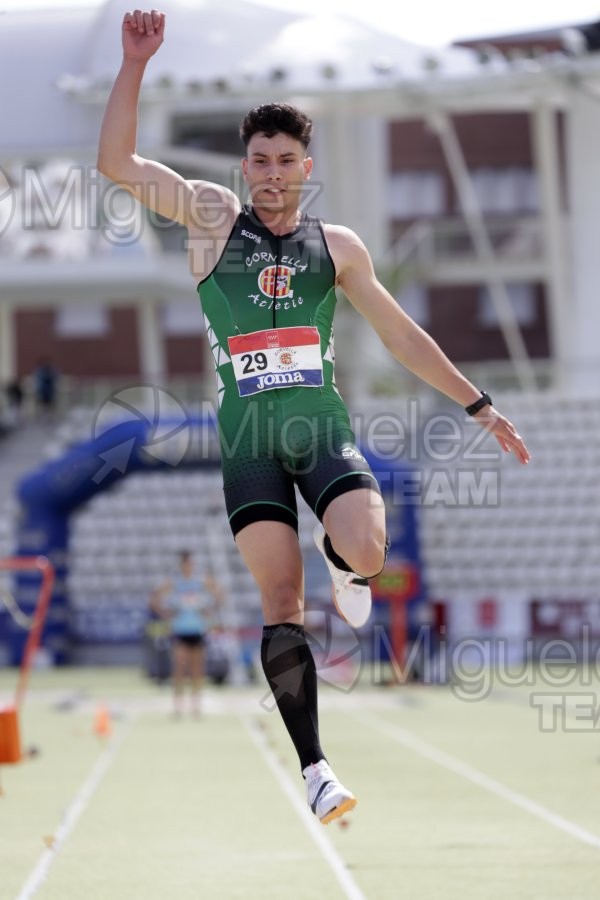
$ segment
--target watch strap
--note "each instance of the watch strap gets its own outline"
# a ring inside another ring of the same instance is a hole
[[[492,405],[492,400],[490,396],[487,392],[482,390],[481,392],[481,397],[473,403],[465,407],[465,411],[469,416],[473,416],[487,405]]]

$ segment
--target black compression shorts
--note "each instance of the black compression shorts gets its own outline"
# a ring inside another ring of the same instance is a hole
[[[284,420],[278,420],[277,409],[281,404],[273,404],[267,421],[257,420],[245,435],[242,430],[236,434],[237,442],[226,444],[222,457],[225,499],[230,525],[234,535],[244,527],[256,521],[272,520],[287,523],[297,531],[298,520],[295,485],[320,521],[330,502],[343,493],[360,488],[369,488],[379,493],[378,484],[366,460],[358,448],[344,407],[341,403],[316,415],[288,415]]]

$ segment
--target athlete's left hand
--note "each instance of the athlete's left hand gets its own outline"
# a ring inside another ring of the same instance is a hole
[[[512,423],[493,408],[489,404],[472,417],[484,428],[495,436],[502,449],[506,452],[512,452],[522,464],[526,464],[530,461],[531,456],[523,440]]]

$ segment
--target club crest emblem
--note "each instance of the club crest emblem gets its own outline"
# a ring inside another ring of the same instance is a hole
[[[293,297],[293,290],[291,290],[291,278],[295,273],[295,269],[287,266],[279,265],[281,266],[269,266],[261,271],[258,278],[258,285],[262,293],[267,297],[281,299],[289,297]]]

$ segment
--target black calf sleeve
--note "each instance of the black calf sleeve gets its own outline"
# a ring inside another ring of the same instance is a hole
[[[316,666],[302,626],[289,623],[264,626],[261,647],[261,662],[282,718],[298,754],[302,769],[324,758],[319,739],[318,727]]]

